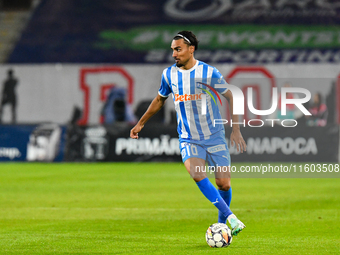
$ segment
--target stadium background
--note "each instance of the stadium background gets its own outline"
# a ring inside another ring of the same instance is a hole
[[[17,122],[12,127],[10,105],[4,106],[0,143],[0,161],[150,161],[155,160],[180,161],[175,129],[175,115],[171,100],[146,129],[141,140],[132,142],[128,137],[130,128],[156,94],[160,83],[161,70],[173,63],[169,43],[174,34],[183,29],[193,30],[201,41],[195,57],[216,66],[229,82],[242,89],[247,100],[247,89],[252,87],[254,107],[258,109],[270,109],[272,87],[281,88],[288,81],[292,87],[308,88],[312,95],[310,107],[315,93],[320,93],[328,109],[327,125],[322,127],[308,124],[298,109],[292,109],[292,118],[298,119],[298,128],[282,128],[278,125],[259,128],[245,127],[243,133],[249,145],[248,153],[239,155],[231,148],[234,161],[294,161],[339,162],[339,131],[340,63],[339,3],[334,1],[243,1],[235,3],[231,1],[189,1],[184,3],[173,1],[100,1],[9,1],[3,0],[2,4],[1,21],[1,59],[0,74],[4,82],[8,70],[12,69],[19,82],[17,88]],[[248,110],[244,117],[247,125],[249,119],[265,119],[269,116],[254,116]],[[228,119],[226,102],[221,107],[223,119]]]
[[[16,89],[17,103],[17,121],[13,123],[9,104],[4,106],[0,129],[1,193],[3,200],[1,217],[2,235],[9,236],[9,247],[3,243],[0,250],[15,254],[26,251],[48,252],[51,247],[60,253],[68,251],[81,252],[82,247],[68,248],[54,234],[53,229],[73,236],[77,240],[91,234],[90,225],[97,235],[106,223],[118,237],[122,235],[117,226],[109,222],[114,217],[129,230],[137,228],[146,232],[131,234],[137,243],[133,248],[136,253],[157,254],[157,233],[171,250],[179,243],[175,231],[185,232],[184,226],[193,233],[202,232],[212,219],[205,214],[203,230],[181,210],[181,206],[197,207],[191,194],[176,206],[181,191],[190,193],[193,186],[187,189],[178,144],[173,103],[168,100],[163,110],[151,119],[136,141],[129,138],[129,131],[157,93],[162,70],[173,63],[169,42],[179,30],[192,30],[200,41],[196,58],[217,67],[228,82],[237,86],[245,92],[251,87],[254,93],[253,102],[256,109],[270,109],[272,87],[282,88],[288,82],[293,87],[307,88],[312,95],[310,106],[316,93],[320,93],[328,110],[327,125],[317,125],[304,117],[298,109],[291,109],[290,116],[298,121],[298,126],[293,128],[266,125],[260,128],[242,127],[242,133],[248,145],[247,153],[239,154],[231,147],[232,161],[238,164],[249,162],[269,163],[274,162],[340,163],[340,2],[333,0],[292,1],[288,0],[234,1],[127,0],[0,0],[0,86],[6,80],[8,70],[12,70],[18,82]],[[291,180],[287,191],[284,180],[244,180],[234,182],[241,201],[235,200],[236,209],[245,215],[252,210],[258,218],[267,217],[275,226],[267,244],[254,229],[262,225],[248,218],[250,235],[234,247],[248,247],[247,240],[264,245],[243,254],[262,254],[270,248],[275,253],[295,254],[293,249],[283,248],[287,245],[310,254],[321,253],[319,248],[332,252],[339,251],[339,235],[335,228],[338,223],[338,181],[329,179],[321,182],[311,179]],[[290,225],[282,221],[298,222],[297,214],[305,218],[315,237],[301,241],[299,233],[281,231]],[[111,189],[110,184],[120,188],[128,199],[139,198],[134,214],[137,220],[148,219],[144,227],[127,218],[123,209],[132,206],[123,201],[119,192]],[[203,246],[196,249],[202,241],[197,233],[193,241],[184,238],[192,250],[180,243],[177,254],[205,253]],[[105,253],[109,249],[128,254],[129,241],[106,240],[102,237],[107,247],[98,249]],[[159,233],[154,224],[163,224],[163,212],[178,213],[165,224],[171,232]],[[321,228],[333,231],[317,249],[314,244],[324,237],[314,233]],[[294,199],[284,218],[275,211],[289,199]],[[150,193],[137,195],[127,187],[129,182],[137,188],[148,186]],[[181,178],[177,191],[167,190],[167,180],[177,182],[176,176]],[[79,162],[76,164],[28,164],[24,161],[49,162]],[[93,242],[91,248],[84,241],[85,253],[94,253],[99,246]],[[250,201],[255,201],[264,194],[272,202],[268,204],[263,197],[254,210]],[[312,222],[319,215],[329,219],[326,225]],[[268,118],[254,115],[247,111],[243,120]],[[224,101],[221,108],[223,118],[228,119],[227,106]],[[214,213],[214,209],[200,204],[201,212]],[[166,162],[160,165],[134,163],[145,161]],[[151,240],[147,247],[143,236],[149,232]],[[104,164],[77,164],[80,162],[115,162]],[[117,209],[105,209],[112,201],[116,203]],[[75,226],[83,232],[83,236],[70,230]],[[35,247],[28,250],[25,237]],[[13,229],[26,235],[19,237],[13,234]],[[51,240],[39,236],[43,230]],[[60,248],[55,248],[53,240],[59,240]],[[288,234],[297,242],[284,240]],[[316,204],[323,210],[317,211],[311,204]],[[152,204],[149,199],[154,199],[162,204]],[[226,125],[227,140],[231,128]],[[49,223],[61,221],[59,227]],[[78,198],[74,202],[68,192]],[[194,216],[200,217],[197,212],[189,211]],[[252,190],[260,184],[262,189]],[[161,189],[169,194],[157,193]],[[176,175],[169,177],[172,170]],[[271,118],[277,118],[277,111]],[[29,232],[35,238],[29,239]],[[103,220],[95,223],[92,219]],[[137,175],[140,181],[133,180]],[[62,211],[69,207],[70,212]]]

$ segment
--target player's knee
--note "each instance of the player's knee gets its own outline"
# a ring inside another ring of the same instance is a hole
[[[219,189],[224,191],[228,191],[230,188],[231,187],[230,180],[226,180],[228,181],[224,180],[223,181],[221,180],[216,180],[216,183]]]

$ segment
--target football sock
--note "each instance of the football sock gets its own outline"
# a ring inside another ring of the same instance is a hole
[[[226,218],[233,213],[231,211],[230,209],[220,194],[214,186],[209,180],[210,179],[206,178],[196,183],[201,191],[209,201],[215,205],[224,216]]]
[[[232,191],[231,186],[228,191],[218,190],[221,196],[224,200],[230,209],[230,205],[232,196]],[[218,223],[226,223],[227,217],[223,215],[223,214],[220,210],[218,213]]]

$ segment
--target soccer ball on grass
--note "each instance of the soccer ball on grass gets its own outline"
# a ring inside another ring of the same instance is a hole
[[[206,232],[206,238],[207,244],[211,247],[215,248],[228,247],[232,241],[232,234],[230,229],[226,224],[220,223],[216,223],[209,226],[209,227]]]

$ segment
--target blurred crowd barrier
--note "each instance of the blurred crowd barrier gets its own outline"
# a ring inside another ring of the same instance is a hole
[[[63,126],[49,123],[51,124],[27,125],[6,125],[0,126],[0,161],[26,161],[59,162],[63,161],[74,162],[97,162],[119,161],[128,162],[159,161],[166,162],[181,161],[176,125],[159,124],[155,125],[147,125],[139,135],[139,139],[132,139],[128,136],[132,125],[121,123],[107,126],[103,125],[82,126],[74,125]],[[303,127],[287,128],[278,126],[257,128],[247,127],[241,129],[247,144],[247,151],[241,154],[234,147],[229,147],[233,162],[339,162],[339,125],[329,125],[325,127]],[[226,127],[227,141],[229,140],[230,128]]]

